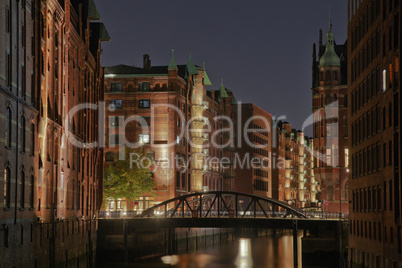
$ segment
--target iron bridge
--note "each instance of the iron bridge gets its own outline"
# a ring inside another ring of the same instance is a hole
[[[286,203],[271,198],[236,192],[228,191],[210,191],[208,192],[198,192],[176,197],[165,201],[150,208],[142,212],[138,217],[147,218],[157,217],[174,218],[182,217],[209,218],[229,217],[232,218],[285,218],[289,217],[301,219],[308,218],[304,212]]]

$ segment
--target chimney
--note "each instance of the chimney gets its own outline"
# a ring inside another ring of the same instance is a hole
[[[148,54],[144,54],[143,57],[143,69],[148,70],[151,68],[151,63],[150,56]]]

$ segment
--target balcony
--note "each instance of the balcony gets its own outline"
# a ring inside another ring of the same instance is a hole
[[[202,167],[200,168],[194,168],[192,169],[193,173],[199,173],[203,174],[209,171],[209,169],[208,165],[202,165]]]
[[[196,156],[207,156],[208,154],[208,149],[201,149],[201,150],[197,152],[193,152],[192,154]]]
[[[202,134],[201,136],[193,136],[192,138],[193,142],[197,145],[203,145],[204,142],[208,141],[208,134],[204,135],[206,134]]]
[[[209,108],[209,103],[207,101],[203,101],[201,105],[197,104],[192,105],[193,111],[194,113],[201,112],[201,113],[205,110]]]
[[[208,125],[209,122],[207,118],[203,117],[201,118],[194,118],[194,120],[192,122],[192,127],[196,129],[202,129],[207,125]]]

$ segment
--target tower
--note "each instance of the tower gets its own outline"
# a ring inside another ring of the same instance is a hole
[[[318,62],[316,59],[316,48],[314,44],[313,49],[313,74],[312,93],[313,115],[314,121],[313,125],[314,151],[315,156],[314,167],[314,172],[316,179],[319,183],[319,189],[321,192],[320,200],[323,211],[347,213],[347,194],[348,164],[347,131],[347,92],[346,69],[346,43],[343,45],[336,45],[332,30],[331,17],[329,23],[329,29],[326,35],[326,44],[322,47],[322,32],[320,29],[320,36]]]

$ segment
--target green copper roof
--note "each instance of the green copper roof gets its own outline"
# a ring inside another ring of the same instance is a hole
[[[187,64],[187,69],[190,75],[191,74],[198,74],[198,72],[193,61],[191,56],[191,52],[190,51],[189,58]]]
[[[175,61],[174,54],[174,49],[172,49],[172,55],[170,63],[168,67],[168,70],[176,70],[178,69]]]
[[[234,95],[232,93],[231,105],[237,105],[238,103]]]
[[[334,35],[332,31],[331,17],[330,13],[329,29],[328,33],[326,35],[326,49],[319,62],[319,66],[341,66],[339,56],[336,54],[335,49],[335,44]]]
[[[221,81],[221,86],[219,90],[220,93],[220,97],[223,98],[227,98],[228,96],[227,92],[223,84],[223,78]]]
[[[204,73],[203,84],[206,85],[210,85],[208,86],[212,85],[212,84],[209,78],[205,68],[205,61],[203,64]]]
[[[89,0],[88,5],[88,16],[90,20],[101,20],[101,18],[97,8],[93,0]]]
[[[111,39],[106,28],[103,23],[100,23],[100,41],[110,41]]]

